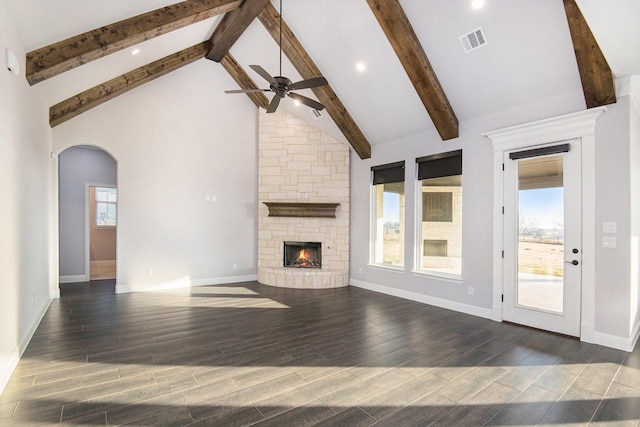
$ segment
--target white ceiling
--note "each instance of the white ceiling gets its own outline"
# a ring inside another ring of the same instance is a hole
[[[471,9],[471,0],[401,0],[402,5],[460,122],[465,120],[567,94],[580,94],[581,86],[565,15],[562,0],[487,0],[484,9]],[[329,82],[369,141],[374,144],[433,129],[433,124],[390,45],[365,0],[283,0],[283,17]],[[32,50],[89,30],[174,3],[170,0],[4,0],[26,50]],[[35,85],[46,101],[52,105],[104,81],[209,38],[222,17],[218,16],[139,44],[142,53],[132,57],[130,49],[116,53]],[[640,73],[640,0],[577,0],[617,78]],[[278,47],[259,22],[255,20],[230,51],[259,86],[266,87],[265,82],[249,68],[248,64],[259,64],[272,74],[278,74]],[[458,37],[479,27],[483,28],[488,41],[487,46],[465,54]],[[294,81],[300,80],[300,76],[285,58],[282,73]],[[339,131],[325,116],[317,124],[334,135]],[[355,64],[360,61],[366,64],[366,72],[356,72]],[[300,110],[287,101],[285,108],[302,115]],[[220,97],[245,96],[220,93]],[[272,0],[275,7],[279,7],[278,0]],[[237,88],[232,80],[229,89]],[[309,90],[304,95],[314,97]]]

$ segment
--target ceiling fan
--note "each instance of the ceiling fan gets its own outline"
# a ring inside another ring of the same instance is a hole
[[[289,78],[282,76],[282,0],[280,0],[280,39],[279,43],[280,51],[280,75],[276,76],[271,76],[264,68],[259,65],[250,65],[250,67],[270,84],[269,89],[252,89],[230,90],[224,92],[229,94],[242,93],[266,92],[270,91],[275,93],[266,110],[267,113],[272,113],[276,111],[281,99],[287,96],[307,106],[319,111],[325,108],[323,104],[305,96],[290,91],[302,89],[313,88],[329,84],[323,76],[303,80],[293,83]]]

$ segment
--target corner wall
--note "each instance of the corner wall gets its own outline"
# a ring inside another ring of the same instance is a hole
[[[262,283],[274,286],[302,288],[317,288],[340,287],[348,285],[349,259],[349,147],[301,120],[285,110],[281,109],[274,113],[260,112],[259,159],[259,199],[258,280]],[[283,267],[284,241],[320,242],[322,246],[322,269],[299,269]],[[262,202],[329,203],[339,203],[335,218],[301,217],[269,217],[269,210]]]
[[[220,64],[202,59],[133,90],[54,128],[53,133],[54,151],[59,152],[72,145],[91,145],[99,147],[110,153],[118,162],[118,223],[116,290],[120,292],[140,291],[255,280],[257,276],[257,109],[247,97],[225,95],[224,91],[235,84]]]
[[[630,328],[629,332],[631,337],[637,337],[640,333],[640,76],[636,76],[630,77],[629,86],[630,108],[630,163],[631,185],[630,191],[631,205],[631,265],[630,304]]]
[[[0,212],[0,324],[2,328],[0,335],[0,393],[4,387],[44,313],[51,301],[49,290],[51,273],[49,256],[51,199],[50,188],[50,130],[48,124],[48,108],[29,86],[24,75],[25,50],[17,36],[4,2],[0,2],[0,52],[2,56],[2,66],[0,70],[0,181],[0,198],[2,205]],[[4,67],[4,48],[12,50],[20,62],[21,73],[16,77]]]

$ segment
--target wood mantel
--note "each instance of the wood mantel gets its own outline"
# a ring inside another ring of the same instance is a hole
[[[289,202],[263,202],[269,209],[269,217],[313,217],[336,218],[336,210],[340,203],[311,203]]]

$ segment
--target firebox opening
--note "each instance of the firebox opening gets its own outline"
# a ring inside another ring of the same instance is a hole
[[[322,264],[322,257],[321,242],[284,242],[284,256],[283,263],[284,267],[299,268],[321,268]]]

